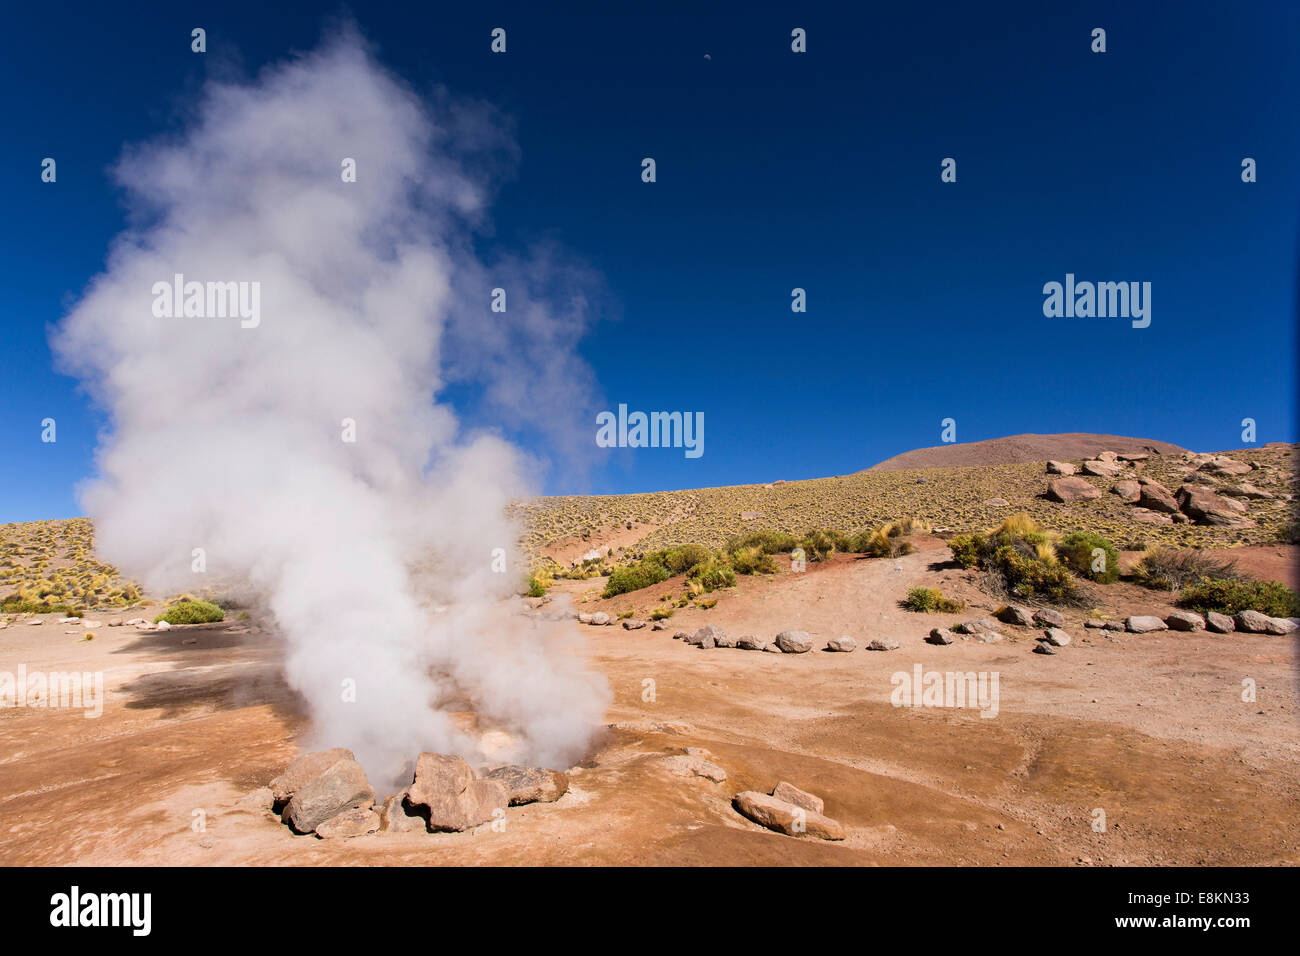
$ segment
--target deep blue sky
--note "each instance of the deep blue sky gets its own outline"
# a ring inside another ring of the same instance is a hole
[[[705,456],[687,461],[679,449],[611,453],[581,482],[551,483],[548,492],[658,490],[848,473],[910,448],[938,444],[941,419],[956,418],[960,442],[1023,432],[1094,431],[1152,437],[1203,450],[1239,447],[1241,418],[1257,419],[1260,441],[1296,440],[1297,212],[1300,207],[1300,3],[1126,3],[909,5],[761,5],[614,4],[368,4],[351,12],[384,63],[422,91],[436,84],[493,102],[515,121],[522,162],[494,201],[495,242],[506,248],[549,235],[599,270],[619,314],[595,325],[582,348],[609,406],[705,412]],[[224,1],[198,4],[14,5],[0,43],[4,203],[0,312],[0,521],[78,515],[74,484],[92,473],[96,431],[104,424],[70,380],[53,371],[46,330],[99,269],[124,212],[107,172],[125,145],[167,131],[221,56],[248,70],[315,45],[326,17],[347,7]],[[1041,286],[1070,272],[1082,279],[1151,281],[1154,321],[1141,331],[1118,319],[1044,319]],[[188,52],[192,26],[208,29],[207,57]],[[489,53],[489,31],[508,29],[509,53]],[[39,182],[42,157],[58,159],[58,184]],[[808,289],[809,313],[791,314],[790,290]],[[790,29],[807,29],[809,53],[790,53]],[[940,183],[940,159],[958,159],[958,183]],[[58,444],[40,443],[40,420],[58,420]],[[640,182],[641,157],[657,159],[658,183]],[[1108,53],[1090,53],[1090,31],[1107,29]],[[1241,183],[1240,161],[1257,159],[1259,182]]]

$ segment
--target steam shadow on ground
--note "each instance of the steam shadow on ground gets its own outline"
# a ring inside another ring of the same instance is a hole
[[[279,644],[264,633],[250,629],[233,629],[227,624],[175,628],[165,632],[141,632],[134,641],[115,650],[115,654],[149,654],[172,668],[144,675],[123,685],[121,690],[130,696],[126,709],[164,710],[163,719],[193,716],[195,711],[232,710],[268,704],[279,717],[295,720],[306,716],[306,702],[285,682]]]

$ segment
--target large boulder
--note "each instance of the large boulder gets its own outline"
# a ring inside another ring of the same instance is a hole
[[[1139,501],[1141,496],[1141,486],[1137,481],[1131,480],[1118,481],[1111,489],[1111,493],[1118,495],[1125,503],[1135,503]]]
[[[509,765],[491,769],[484,775],[484,779],[498,781],[504,785],[508,793],[509,805],[514,806],[537,802],[549,803],[559,799],[569,788],[569,777],[563,772],[541,768]]]
[[[334,748],[329,750],[305,753],[296,758],[282,773],[270,782],[270,787],[275,804],[286,804],[302,786],[319,776],[340,760],[344,759],[355,760],[354,754],[346,748]]]
[[[1050,481],[1046,495],[1051,500],[1063,503],[1099,498],[1102,494],[1099,490],[1082,477],[1064,477]]]
[[[428,827],[430,831],[462,831],[490,821],[497,809],[505,809],[511,796],[504,783],[498,780],[479,779],[461,757],[425,752],[418,758],[413,781],[408,789],[407,802],[424,816],[424,807],[428,812]]]
[[[1201,525],[1244,528],[1256,526],[1251,519],[1244,517],[1246,506],[1241,500],[1219,495],[1204,486],[1185,484],[1178,490],[1177,499],[1183,513]]]
[[[1274,618],[1254,610],[1245,610],[1236,615],[1234,621],[1236,630],[1251,633],[1264,633],[1276,635],[1281,635],[1290,633],[1296,629],[1296,624],[1288,618]]]
[[[285,806],[281,819],[299,833],[309,833],[328,820],[347,810],[371,808],[375,801],[375,793],[359,763],[349,756],[338,759],[323,771],[300,786]]]
[[[1248,464],[1240,462],[1224,456],[1217,456],[1201,464],[1198,470],[1212,474],[1221,475],[1241,475],[1250,473],[1254,469]]]
[[[780,781],[771,794],[775,798],[819,814],[824,813],[824,802],[821,798],[800,789],[785,781]]]
[[[1174,514],[1179,513],[1179,505],[1172,492],[1167,488],[1158,482],[1144,479],[1139,482],[1141,488],[1138,500],[1138,505],[1151,511],[1167,514]]]
[[[776,637],[775,642],[777,646],[783,653],[792,654],[799,654],[811,651],[813,647],[813,642],[810,636],[806,631],[798,630],[787,630],[779,633]]]
[[[791,836],[808,836],[828,840],[844,840],[845,834],[844,829],[838,822],[823,815],[769,795],[754,791],[744,791],[734,798],[733,805],[738,812],[752,821],[772,830]]]
[[[1048,474],[1056,474],[1066,476],[1071,476],[1075,474],[1076,468],[1073,463],[1062,461],[1048,460],[1046,470]]]
[[[1081,465],[1081,470],[1082,474],[1098,477],[1113,477],[1118,474],[1120,470],[1120,466],[1112,462],[1097,460],[1084,460]]]
[[[393,833],[410,832],[428,832],[427,822],[416,810],[405,803],[408,791],[405,790],[386,799],[379,811],[380,831]]]

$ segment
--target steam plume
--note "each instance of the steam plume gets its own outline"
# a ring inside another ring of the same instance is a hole
[[[54,333],[55,354],[111,414],[111,431],[100,439],[99,477],[82,492],[101,553],[156,592],[194,591],[210,580],[247,582],[258,590],[287,643],[286,676],[310,704],[317,744],[352,747],[375,778],[390,780],[422,749],[481,756],[481,741],[449,716],[467,706],[514,736],[509,758],[567,767],[583,750],[608,701],[608,690],[558,632],[509,612],[503,601],[521,581],[507,502],[526,492],[523,455],[499,434],[465,434],[451,405],[435,400],[451,376],[472,376],[483,401],[517,427],[544,428],[538,409],[584,403],[589,377],[572,349],[585,321],[584,271],[559,263],[554,250],[509,264],[486,265],[472,253],[472,231],[485,221],[486,183],[471,171],[508,166],[512,146],[489,110],[437,97],[433,109],[380,67],[356,33],[346,31],[312,53],[267,69],[254,83],[210,83],[181,134],[128,150],[115,170],[133,225],[114,242],[106,266]],[[154,286],[179,274],[187,282],[258,282],[261,315],[255,325],[235,317],[157,317]],[[508,285],[507,315],[489,312],[489,288]],[[492,568],[492,548],[511,551],[505,575]],[[356,182],[341,179],[343,159],[356,159]],[[195,547],[206,554],[206,574],[193,571]],[[355,442],[343,441],[344,419],[355,421]]]

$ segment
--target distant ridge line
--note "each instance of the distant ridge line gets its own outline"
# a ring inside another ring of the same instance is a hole
[[[955,443],[916,449],[899,454],[869,467],[865,471],[892,471],[930,468],[1012,464],[1052,460],[1066,460],[1092,457],[1103,451],[1113,451],[1120,454],[1137,453],[1176,455],[1186,454],[1189,450],[1171,443],[1151,439],[1089,433],[1033,434],[1029,433],[966,443]]]

